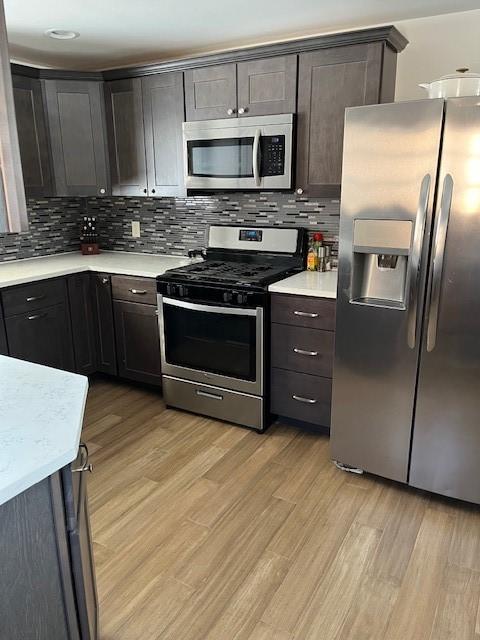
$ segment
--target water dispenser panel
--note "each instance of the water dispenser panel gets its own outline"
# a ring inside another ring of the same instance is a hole
[[[413,225],[411,221],[399,220],[389,220],[357,219],[354,223],[354,236],[353,241],[354,247],[354,251],[361,252],[372,253],[377,249],[376,253],[393,254],[400,255],[409,253],[411,242]]]
[[[413,222],[403,220],[369,220],[359,219],[354,222],[353,265],[350,302],[376,306],[383,306],[399,309],[405,309],[407,267],[412,238]]]

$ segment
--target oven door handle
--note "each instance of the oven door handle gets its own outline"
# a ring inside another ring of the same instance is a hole
[[[257,129],[255,133],[253,145],[253,171],[255,183],[258,188],[261,184],[261,179],[259,165],[259,149],[261,133],[261,129]]]
[[[183,300],[179,300],[163,297],[161,302],[165,305],[168,305],[194,311],[213,313],[226,315],[249,316],[256,316],[259,309],[214,306],[188,302]]]

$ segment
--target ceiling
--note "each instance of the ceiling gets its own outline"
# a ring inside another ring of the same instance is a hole
[[[143,62],[160,61],[210,51],[215,51],[334,31],[359,28],[371,25],[388,24],[407,19],[478,9],[479,0],[349,0],[229,0],[44,0],[4,0],[11,56],[12,60],[36,65],[62,68],[98,70]],[[50,28],[72,30],[80,33],[80,38],[73,40],[55,40],[45,37],[44,32]]]

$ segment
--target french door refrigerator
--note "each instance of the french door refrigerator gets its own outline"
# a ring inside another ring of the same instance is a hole
[[[480,101],[479,97],[404,102],[347,109],[344,149],[341,209],[335,365],[334,369],[331,446],[333,460],[433,492],[473,502],[480,503]]]

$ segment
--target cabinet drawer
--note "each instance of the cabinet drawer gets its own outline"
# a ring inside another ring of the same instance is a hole
[[[327,377],[332,377],[334,342],[334,332],[272,323],[271,328],[271,352],[272,366],[302,373]]]
[[[271,381],[271,412],[278,415],[322,426],[330,427],[331,401],[331,379],[318,377],[306,374],[287,371],[273,367]]]
[[[156,297],[157,293],[156,288],[156,280],[152,278],[146,278],[126,276],[117,276],[113,275],[111,278],[113,299],[134,302],[139,302],[146,304],[156,305]]]
[[[272,296],[272,322],[332,331],[335,329],[335,312],[336,302],[333,300],[328,300],[311,297],[276,294]]]
[[[66,298],[66,287],[64,279],[57,279],[53,280],[46,280],[35,282],[5,290],[2,294],[3,304],[5,317],[11,317],[11,316],[51,306],[65,302]]]

